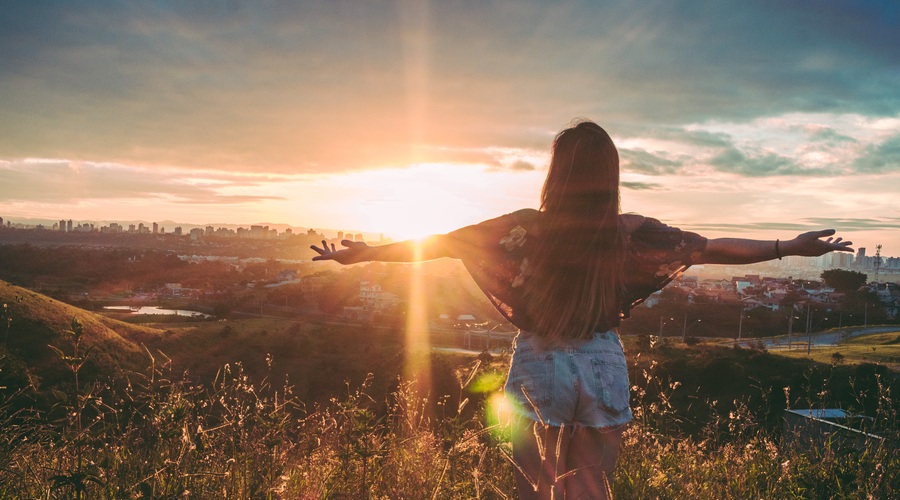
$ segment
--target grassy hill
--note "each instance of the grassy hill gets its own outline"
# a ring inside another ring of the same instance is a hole
[[[407,357],[403,330],[290,320],[262,319],[142,327],[97,315],[0,281],[0,304],[7,303],[13,321],[0,327],[0,391],[0,498],[75,498],[81,491],[85,498],[274,498],[510,498],[516,494],[505,431],[488,419],[498,413],[467,380],[474,359],[434,354],[431,359],[432,385],[430,394],[418,395],[396,380]],[[709,346],[683,347],[666,341],[646,346],[627,338],[636,421],[627,427],[612,487],[618,498],[897,498],[900,487],[897,429],[896,377],[884,367],[870,363],[834,365],[780,357],[760,351]],[[886,441],[871,441],[861,450],[799,447],[780,439],[780,421],[772,422],[789,400],[793,407],[833,406],[837,401],[876,417],[871,429],[885,431]],[[162,369],[153,383],[109,384],[92,392],[64,387],[71,377],[48,344],[71,353],[70,324],[74,316],[84,325],[83,346],[97,346],[86,366],[96,377],[131,369],[145,373],[148,362],[142,343],[159,359],[165,353],[175,374]],[[59,383],[64,396],[34,411],[21,412],[7,402],[9,374],[18,362],[20,373],[40,376],[46,388]],[[480,372],[499,372],[498,383],[509,361],[502,356],[481,365]],[[896,337],[878,338],[880,346],[896,345]],[[190,383],[178,383],[181,369],[189,372]],[[286,375],[293,391],[280,384]],[[465,402],[440,396],[465,396]]]
[[[843,340],[833,347],[819,347],[812,350],[808,357],[805,348],[788,351],[779,351],[778,353],[785,356],[796,358],[808,358],[821,363],[853,364],[868,363],[873,363],[885,366],[896,373],[900,373],[900,331],[862,335]]]
[[[0,376],[6,378],[21,375],[23,370],[27,370],[32,383],[53,385],[65,381],[70,377],[66,367],[48,345],[51,345],[71,355],[73,345],[72,336],[66,332],[70,330],[74,317],[83,325],[82,349],[95,346],[83,368],[85,380],[101,376],[115,375],[123,370],[141,369],[146,363],[146,357],[140,344],[144,341],[158,336],[161,331],[112,319],[78,308],[24,288],[0,280],[0,304],[6,304],[5,314],[10,320],[3,319],[0,324],[0,357],[5,358],[7,369]]]

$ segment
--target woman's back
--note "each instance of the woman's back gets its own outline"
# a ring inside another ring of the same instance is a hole
[[[559,314],[558,309],[548,310],[547,303],[533,302],[527,288],[547,286],[533,271],[534,254],[542,249],[541,240],[547,237],[541,226],[547,215],[537,210],[525,209],[446,234],[446,244],[452,256],[461,259],[476,282],[492,303],[508,320],[521,329],[543,335],[534,318],[545,311],[551,314]],[[618,312],[626,317],[631,308],[662,287],[692,264],[703,251],[707,240],[696,234],[668,226],[655,219],[633,214],[623,214],[619,216],[624,238],[624,258],[620,265],[623,278],[623,293],[618,302]],[[619,324],[617,317],[607,324],[596,324],[594,331],[604,331]],[[568,337],[585,336],[580,334]]]

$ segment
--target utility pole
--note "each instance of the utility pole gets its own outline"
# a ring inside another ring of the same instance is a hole
[[[792,331],[794,316],[794,310],[792,305],[789,311],[789,321],[787,338],[788,342],[788,349],[791,349],[792,345]]]
[[[809,301],[807,304],[807,316],[806,327],[808,340],[807,355],[809,356],[811,352],[811,309]]]

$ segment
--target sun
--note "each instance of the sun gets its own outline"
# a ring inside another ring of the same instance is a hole
[[[434,234],[444,233],[468,224],[475,220],[490,215],[480,213],[479,207],[473,205],[469,186],[478,186],[484,183],[483,175],[480,171],[462,168],[449,168],[445,165],[419,165],[411,168],[373,172],[369,179],[370,193],[359,203],[357,216],[361,227],[374,228],[396,239],[418,239]]]

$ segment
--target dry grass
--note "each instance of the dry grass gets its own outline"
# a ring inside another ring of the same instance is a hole
[[[501,429],[486,425],[484,408],[444,405],[440,415],[429,414],[427,402],[408,384],[402,384],[383,402],[368,396],[368,381],[323,405],[306,407],[294,395],[294,388],[265,379],[253,382],[240,365],[225,365],[211,385],[199,386],[174,379],[163,356],[156,355],[145,372],[133,375],[121,390],[105,385],[76,386],[70,394],[58,394],[63,413],[13,412],[14,395],[0,391],[0,498],[461,498],[515,498],[513,468]],[[652,363],[635,383],[634,401],[636,420],[626,432],[618,468],[612,478],[613,490],[619,498],[893,498],[900,492],[900,456],[895,435],[883,443],[872,442],[864,450],[836,452],[823,445],[808,448],[782,444],[778,434],[765,430],[743,404],[728,415],[716,416],[699,437],[680,434],[678,416],[670,403],[672,394],[681,389],[678,383],[660,380]],[[896,431],[896,406],[886,390],[878,418]],[[464,369],[460,374],[460,392],[479,380]]]

